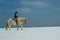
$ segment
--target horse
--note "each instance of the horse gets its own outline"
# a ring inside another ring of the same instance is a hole
[[[16,25],[19,27],[16,29],[19,30],[19,28],[21,27],[21,30],[23,30],[23,26],[22,26],[23,24],[27,24],[27,18],[23,17],[20,18],[20,17],[17,19],[17,23],[16,23],[15,19],[13,20],[13,18],[9,18],[6,24],[6,30],[9,28],[9,30],[11,30],[11,27],[13,24],[15,27]],[[19,23],[17,24],[17,23]]]

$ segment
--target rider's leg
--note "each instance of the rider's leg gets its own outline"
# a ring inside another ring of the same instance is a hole
[[[16,18],[16,23],[18,26],[18,18]]]

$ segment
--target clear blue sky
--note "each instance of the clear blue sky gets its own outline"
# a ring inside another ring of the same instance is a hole
[[[60,0],[0,0],[0,27],[5,27],[5,25],[7,21],[9,18],[13,18],[15,16],[13,16],[15,11],[17,10],[18,12],[19,17],[24,17],[28,18],[29,21],[27,25],[23,25],[28,27],[31,26],[47,26],[45,25],[50,26],[54,25],[52,26],[59,25],[60,25]]]

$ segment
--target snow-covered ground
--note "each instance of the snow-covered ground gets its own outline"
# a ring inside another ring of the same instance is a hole
[[[24,30],[23,31],[19,30],[17,32],[16,28],[12,28],[11,30],[7,30],[6,32],[5,28],[0,28],[0,40],[60,40],[60,27],[35,27],[37,28],[32,27],[30,28],[24,28]]]

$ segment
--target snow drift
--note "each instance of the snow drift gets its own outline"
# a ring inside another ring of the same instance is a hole
[[[35,28],[23,28],[23,31],[19,30],[17,32],[16,28],[12,28],[11,30],[7,30],[6,32],[5,28],[0,28],[0,40],[60,40],[60,27],[37,27]]]

